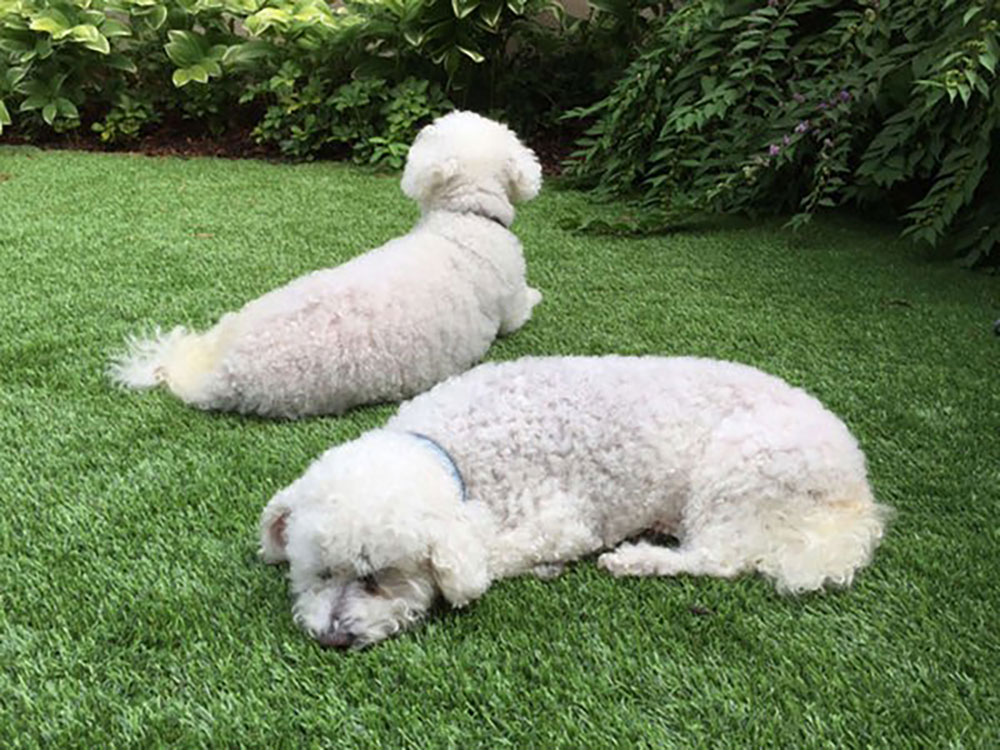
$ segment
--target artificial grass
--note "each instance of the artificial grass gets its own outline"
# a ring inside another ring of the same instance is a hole
[[[418,629],[357,654],[324,650],[293,627],[283,570],[256,560],[255,522],[264,503],[325,448],[384,421],[393,406],[362,408],[343,417],[280,423],[192,411],[161,391],[142,395],[112,390],[102,372],[126,335],[157,324],[208,324],[223,312],[309,269],[335,264],[407,230],[417,215],[395,180],[329,164],[282,166],[251,162],[167,159],[1,148],[0,153],[0,422],[0,746],[7,748],[187,747],[488,748],[991,748],[1000,746],[1000,563],[1000,379],[1000,340],[989,331],[1000,310],[998,279],[926,262],[895,241],[893,230],[841,216],[792,235],[774,223],[718,222],[642,240],[575,235],[559,227],[561,219],[593,210],[587,196],[550,189],[520,212],[515,228],[526,248],[530,280],[546,297],[525,329],[493,346],[490,358],[576,353],[697,354],[746,361],[809,389],[845,419],[867,451],[874,488],[899,513],[873,564],[848,592],[781,598],[762,579],[612,579],[584,561],[551,583],[524,578],[500,582],[465,612],[440,612]]]

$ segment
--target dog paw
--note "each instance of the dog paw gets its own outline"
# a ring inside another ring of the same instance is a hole
[[[640,550],[633,546],[619,548],[613,551],[604,553],[599,556],[597,561],[598,567],[603,568],[616,577],[627,576],[639,576],[650,575],[655,572]]]
[[[561,563],[542,563],[533,567],[531,572],[538,578],[542,580],[550,580],[559,576],[564,571],[564,565]]]

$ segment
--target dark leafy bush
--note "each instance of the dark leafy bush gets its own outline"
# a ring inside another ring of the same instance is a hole
[[[500,115],[524,134],[558,126],[565,109],[592,102],[607,91],[632,57],[635,46],[671,4],[649,0],[607,0],[594,4],[590,18],[568,20],[559,0],[346,0],[341,9],[312,30],[324,43],[291,47],[288,40],[294,37],[286,10],[267,8],[247,18],[246,27],[255,36],[231,48],[223,55],[223,66],[236,70],[244,57],[257,74],[265,64],[278,65],[275,75],[253,86],[243,100],[265,102],[268,111],[257,132],[258,138],[280,144],[287,155],[309,158],[336,142],[346,143],[345,128],[355,140],[354,157],[359,160],[395,162],[414,127],[446,107],[456,106]],[[365,98],[355,111],[345,103],[354,95],[379,99],[376,107]],[[377,136],[359,118],[378,124]],[[393,123],[403,116],[410,120],[405,128]],[[332,102],[338,111],[318,111]]]
[[[423,73],[425,78],[435,75],[427,66],[440,66],[447,77],[446,88],[450,91],[461,91],[467,95],[475,95],[475,84],[485,84],[485,96],[492,96],[490,86],[501,73],[509,46],[524,30],[536,28],[547,13],[557,20],[562,18],[562,5],[554,0],[347,0],[345,6],[363,20],[355,27],[360,48],[365,54],[365,70],[383,77],[397,78],[407,73]]]
[[[310,90],[324,98],[332,96],[338,87],[364,81],[382,81],[403,100],[394,105],[398,113],[414,107],[434,111],[436,102],[443,102],[442,92],[454,106],[482,111],[507,111],[508,105],[528,99],[539,106],[550,106],[550,102],[529,96],[530,89],[516,84],[528,57],[563,36],[564,13],[558,0],[347,0],[338,16],[339,28],[330,31],[328,43],[300,62],[301,69],[309,71]],[[397,88],[406,81],[426,81],[427,103],[414,101],[422,96],[411,84]],[[538,119],[523,106],[525,116],[513,123],[521,129]],[[377,87],[367,82],[345,90],[340,96]],[[271,60],[285,57],[285,51],[272,48]],[[390,143],[378,144],[389,149],[393,135],[385,134]],[[595,94],[574,103],[593,101]],[[336,59],[329,59],[330,51],[335,49]]]
[[[562,17],[563,25],[558,34],[542,24],[521,26],[517,45],[508,49],[504,65],[504,75],[497,76],[492,84],[490,101],[479,105],[485,109],[501,109],[505,117],[524,133],[533,133],[539,130],[566,131],[562,118],[567,109],[590,104],[608,94],[653,27],[656,19],[668,12],[673,3],[650,0],[592,0],[588,17],[574,19]]]
[[[688,3],[660,21],[655,34],[607,98],[572,115],[594,121],[575,156],[571,171],[581,182],[607,192],[638,196],[646,209],[667,215],[690,209],[757,212],[796,212],[790,224],[800,225],[821,208],[851,204],[889,208],[901,215],[907,236],[963,258],[968,264],[997,263],[1000,238],[1000,182],[997,160],[1000,125],[997,66],[1000,55],[1000,4],[989,0],[794,0],[744,1],[702,0]]]
[[[86,125],[109,144],[131,140],[159,121],[175,127],[179,116],[213,134],[221,134],[237,115],[245,123],[249,117],[257,140],[278,145],[285,155],[306,159],[344,147],[358,160],[395,165],[416,127],[449,105],[495,112],[511,107],[518,128],[555,121],[554,111],[595,100],[597,93],[590,70],[595,66],[605,76],[624,65],[621,53],[597,55],[600,40],[648,23],[639,11],[653,4],[647,0],[602,13],[596,23],[580,22],[567,31],[561,4],[556,0],[347,0],[334,9],[323,0],[0,0],[0,132],[13,121],[21,135],[36,136]]]

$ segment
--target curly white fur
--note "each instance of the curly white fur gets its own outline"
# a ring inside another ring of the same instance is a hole
[[[811,396],[770,375],[740,364],[693,358],[533,358],[479,366],[404,404],[386,427],[324,453],[300,479],[271,499],[261,518],[261,554],[268,563],[289,560],[297,621],[324,644],[359,646],[375,642],[418,620],[439,592],[455,607],[481,596],[494,579],[531,572],[550,578],[562,564],[604,549],[597,563],[615,575],[700,574],[727,577],[754,570],[773,579],[781,592],[805,592],[830,584],[847,586],[881,540],[888,509],[875,503],[867,479],[864,455],[844,424]],[[676,548],[626,540],[650,530],[679,538]],[[449,456],[466,484],[467,500],[462,502],[462,490],[444,454]],[[440,448],[412,433],[429,436]]]
[[[536,156],[505,126],[469,112],[454,112],[423,128],[411,148],[402,180],[403,191],[418,202],[424,215],[411,232],[342,265],[308,274],[247,304],[240,311],[224,315],[212,329],[200,334],[178,327],[150,338],[130,340],[128,350],[113,362],[110,373],[114,381],[131,388],[150,388],[164,383],[177,397],[196,407],[284,417],[340,412],[362,403],[399,400],[422,391],[479,361],[497,335],[513,332],[526,322],[542,295],[526,285],[522,246],[508,228],[514,217],[514,204],[534,197],[541,187],[541,172]]]

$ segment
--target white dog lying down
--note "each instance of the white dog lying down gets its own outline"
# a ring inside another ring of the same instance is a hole
[[[421,618],[440,592],[455,607],[480,597],[494,580],[532,571],[543,576],[558,574],[562,564],[603,549],[597,564],[616,575],[707,575],[727,577],[755,570],[773,579],[781,592],[805,592],[829,584],[848,585],[881,539],[888,508],[875,504],[866,476],[865,458],[844,424],[811,396],[769,375],[743,365],[696,358],[532,358],[481,365],[404,404],[388,425],[326,452],[297,481],[275,495],[263,512],[260,525],[262,559],[270,563],[289,561],[295,619],[325,646],[361,646],[379,641]],[[677,548],[622,541],[649,530],[669,534],[681,540]]]
[[[112,379],[131,388],[150,388],[163,383],[179,398],[195,407],[285,417],[341,412],[360,403],[398,400],[415,394],[479,361],[497,335],[512,332],[525,323],[542,296],[525,283],[525,264],[520,243],[508,229],[514,218],[513,204],[535,197],[541,186],[541,171],[536,157],[507,127],[469,112],[454,112],[423,128],[410,150],[402,181],[403,192],[420,204],[424,216],[410,233],[337,267],[310,273],[245,305],[239,312],[226,314],[206,333],[195,333],[180,327],[149,340],[132,340],[128,352],[111,365]]]

